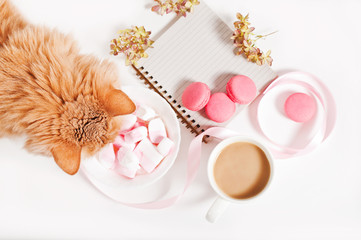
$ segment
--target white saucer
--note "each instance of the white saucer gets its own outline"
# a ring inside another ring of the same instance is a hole
[[[125,86],[121,88],[132,100],[138,104],[145,104],[150,107],[153,108],[163,121],[166,127],[169,138],[174,142],[174,146],[171,152],[152,173],[137,176],[133,179],[128,179],[115,173],[112,169],[107,169],[100,164],[96,156],[87,159],[83,159],[81,165],[81,169],[87,177],[94,185],[96,187],[105,194],[114,199],[121,200],[124,193],[128,190],[133,190],[146,187],[154,183],[167,173],[173,164],[178,154],[181,138],[179,121],[171,107],[163,98],[153,91],[143,87],[137,86]]]

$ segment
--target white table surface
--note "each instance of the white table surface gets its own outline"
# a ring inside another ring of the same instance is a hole
[[[140,210],[124,206],[107,198],[92,186],[82,173],[72,176],[65,175],[50,158],[33,155],[22,149],[23,139],[0,138],[0,239],[18,238],[48,239],[52,238],[119,239],[313,239],[361,239],[361,111],[359,107],[361,102],[361,33],[359,25],[361,21],[361,1],[327,1],[245,0],[241,1],[233,0],[214,1],[208,0],[208,4],[231,27],[237,12],[250,13],[250,20],[258,33],[278,32],[260,43],[262,49],[271,49],[274,60],[273,69],[277,71],[296,69],[307,71],[319,76],[333,93],[337,103],[338,111],[337,124],[331,137],[316,150],[307,156],[275,161],[275,175],[269,191],[256,202],[242,205],[232,205],[216,224],[210,224],[203,217],[216,196],[207,181],[206,168],[207,156],[216,143],[211,143],[205,147],[199,172],[194,182],[177,204],[169,208],[161,210]],[[161,17],[150,11],[151,0],[138,1],[40,0],[13,0],[30,22],[55,27],[64,32],[71,33],[79,43],[83,52],[114,60],[119,66],[121,81],[125,84],[140,84],[131,68],[124,66],[124,58],[109,56],[109,40],[115,37],[117,30],[135,25],[143,25],[154,33],[158,32],[174,17],[169,15]],[[172,195],[181,189],[184,180],[186,151],[192,137],[182,126],[182,141],[180,154],[171,170],[157,185],[138,193],[140,199],[154,199],[163,195]],[[250,121],[249,111],[243,111],[229,127],[249,136],[259,136]],[[275,121],[274,127],[279,127]]]

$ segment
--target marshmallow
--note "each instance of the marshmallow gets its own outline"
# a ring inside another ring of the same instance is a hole
[[[142,168],[141,168],[139,169],[138,169],[136,174],[137,176],[142,175],[148,174],[149,173]]]
[[[132,114],[128,114],[128,115],[119,116],[119,117],[121,124],[119,131],[121,132],[129,130],[134,126],[137,120],[137,118],[136,116]]]
[[[164,138],[160,142],[157,147],[158,152],[164,157],[168,155],[172,148],[174,144],[169,138],[166,137]]]
[[[167,136],[166,128],[162,120],[158,116],[156,112],[151,108],[145,105],[138,105],[135,114],[120,116],[121,126],[119,134],[111,145],[104,149],[102,155],[106,156],[98,158],[102,161],[104,161],[108,168],[112,168],[119,174],[132,179],[137,175],[147,174],[152,172],[160,163],[164,158],[171,151],[174,144]]]
[[[142,126],[135,128],[132,130],[124,134],[124,139],[126,143],[130,144],[138,142],[142,140],[148,136],[148,131],[146,127]]]
[[[142,120],[140,120],[136,122],[134,126],[134,128],[136,128],[142,126],[147,127],[147,123]]]
[[[119,163],[116,169],[118,173],[125,176],[130,178],[134,178],[137,172],[140,168],[139,163],[139,159],[135,153],[132,150],[125,147],[123,147],[118,150],[117,156],[118,162]]]
[[[115,159],[116,158],[115,155],[114,151],[113,144],[107,144],[99,153],[99,159],[98,159],[101,164],[106,168],[111,169],[114,167]]]
[[[116,135],[115,141],[114,139],[113,145],[119,148],[123,146],[125,144],[124,137],[118,135],[117,137]]]
[[[138,107],[137,105],[136,116],[139,118],[145,121],[148,121],[157,116],[157,115],[153,109],[145,105],[139,105]]]
[[[134,151],[136,152],[140,152],[141,156],[140,160],[140,164],[143,168],[148,173],[152,172],[161,161],[164,157],[159,153],[154,145],[146,138],[145,138],[138,144]],[[138,154],[140,153],[136,153],[134,154]]]
[[[135,143],[129,143],[124,140],[124,137],[120,136],[117,136],[114,141],[113,144],[115,147],[119,148],[123,147],[127,147],[127,148],[132,150],[133,151],[135,147]]]
[[[167,137],[167,135],[164,123],[163,122],[160,118],[157,118],[150,121],[148,126],[149,136],[150,140],[154,143],[159,143],[163,138]]]

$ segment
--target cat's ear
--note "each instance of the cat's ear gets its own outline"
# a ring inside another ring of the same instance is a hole
[[[77,146],[65,145],[59,145],[61,146],[54,147],[51,151],[55,161],[60,168],[67,173],[71,175],[74,175],[78,170],[80,165],[81,153],[81,148]]]
[[[121,90],[115,89],[111,89],[105,96],[103,100],[104,105],[106,110],[112,117],[120,115],[124,115],[133,113],[135,111],[136,107],[132,100],[123,92]]]

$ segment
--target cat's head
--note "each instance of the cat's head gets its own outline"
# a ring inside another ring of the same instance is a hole
[[[105,145],[113,141],[118,132],[120,126],[120,122],[117,116],[131,113],[135,111],[135,104],[129,98],[129,97],[120,90],[114,89],[109,90],[100,100],[96,99],[92,96],[80,97],[75,102],[68,102],[64,104],[64,112],[60,119],[62,122],[62,126],[60,129],[60,138],[58,143],[52,148],[51,152],[57,165],[67,173],[73,175],[78,171],[82,155],[88,156],[93,154]]]
[[[27,147],[30,151],[48,154],[50,153],[59,167],[69,174],[73,175],[78,171],[80,164],[81,158],[89,156],[95,153],[107,144],[113,142],[120,128],[120,121],[119,116],[132,113],[136,108],[132,100],[123,92],[114,87],[118,81],[118,75],[115,65],[107,61],[103,61],[91,56],[78,56],[72,65],[68,66],[68,72],[63,66],[58,70],[63,72],[59,74],[60,78],[54,77],[54,85],[53,90],[56,96],[51,100],[45,103],[46,107],[43,109],[53,109],[48,113],[46,112],[40,115],[36,123],[43,123],[35,128],[27,142]]]

